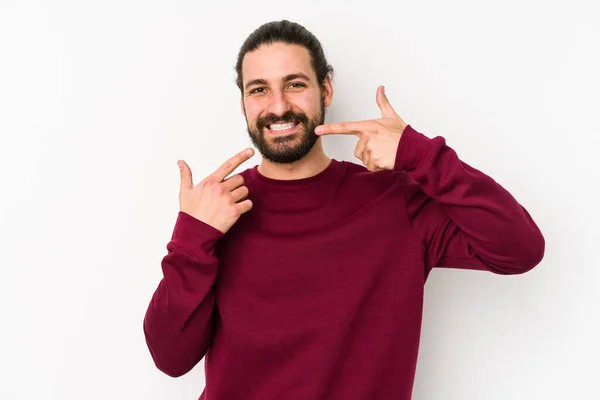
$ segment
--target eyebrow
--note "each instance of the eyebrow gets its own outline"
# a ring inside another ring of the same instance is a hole
[[[292,80],[299,79],[305,80],[310,82],[310,78],[306,75],[302,73],[294,73],[286,76],[283,79],[284,82],[288,82]],[[250,81],[245,85],[245,89],[247,89],[252,86],[257,85],[267,85],[267,81],[264,79],[255,79]]]

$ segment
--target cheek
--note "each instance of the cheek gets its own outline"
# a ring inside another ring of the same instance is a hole
[[[318,113],[320,109],[321,100],[320,93],[317,92],[317,93],[305,99],[303,105],[302,104],[303,109],[307,111],[310,116],[314,115]]]
[[[254,124],[260,113],[261,108],[257,106],[257,104],[251,102],[247,102],[245,105],[245,111],[246,117],[249,123]]]

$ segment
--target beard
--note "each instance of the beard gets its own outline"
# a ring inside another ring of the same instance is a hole
[[[251,127],[246,117],[248,132],[254,145],[265,159],[275,163],[291,163],[301,159],[310,152],[319,137],[314,133],[314,129],[319,125],[324,124],[325,114],[325,109],[322,97],[321,100],[320,109],[318,113],[310,117],[303,113],[296,113],[291,110],[280,116],[273,114],[269,114],[256,120],[255,126]],[[285,122],[299,123],[299,131],[286,135],[270,137],[265,132],[266,126],[276,122]]]

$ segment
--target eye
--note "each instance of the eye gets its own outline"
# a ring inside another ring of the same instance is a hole
[[[297,88],[302,88],[307,86],[303,83],[299,82],[294,82],[290,84],[290,87]]]
[[[250,95],[254,94],[258,94],[262,93],[265,89],[266,88],[260,87],[250,90],[249,93]]]

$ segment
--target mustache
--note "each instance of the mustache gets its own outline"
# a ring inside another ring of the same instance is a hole
[[[301,123],[305,125],[308,123],[308,117],[303,113],[296,113],[290,110],[280,116],[276,116],[278,115],[272,113],[265,116],[257,119],[256,126],[259,130],[261,130],[268,125],[277,122],[281,122],[285,123],[290,122],[297,122]]]

